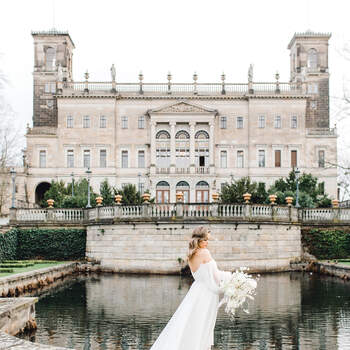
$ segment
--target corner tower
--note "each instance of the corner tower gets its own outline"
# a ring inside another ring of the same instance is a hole
[[[295,33],[288,46],[290,53],[290,78],[291,82],[303,83],[306,87],[306,92],[310,95],[306,115],[306,128],[329,128],[329,79],[328,56],[328,44],[331,34],[329,33],[316,33],[308,30],[304,33]]]
[[[57,127],[57,105],[55,96],[56,92],[56,84],[59,74],[64,83],[72,80],[72,60],[74,44],[67,32],[63,32],[53,29],[49,31],[38,31],[32,32],[34,43],[34,60],[33,83],[33,127],[39,127],[44,126]]]

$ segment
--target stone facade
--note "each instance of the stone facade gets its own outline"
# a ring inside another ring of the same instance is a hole
[[[111,269],[116,272],[149,273],[179,273],[180,269],[185,266],[188,242],[193,230],[201,223],[181,223],[161,222],[147,223],[122,223],[111,225],[93,225],[87,227],[87,242],[86,253],[87,257],[101,262],[102,267]],[[209,225],[210,229],[215,240],[210,242],[210,251],[222,270],[232,270],[242,266],[249,267],[252,272],[283,271],[290,270],[290,261],[300,258],[301,253],[300,230],[300,225],[296,224],[270,223],[241,223],[229,222],[223,223],[213,223]]]
[[[198,76],[194,74],[193,83],[173,83],[169,74],[167,83],[145,83],[141,74],[137,83],[121,83],[112,74],[112,81],[97,83],[88,81],[89,75],[85,73],[85,81],[77,82],[72,79],[72,53],[74,45],[68,33],[54,32],[33,32],[35,57],[34,76],[34,106],[33,127],[27,130],[27,148],[25,152],[25,169],[21,172],[28,204],[38,203],[52,180],[72,181],[72,172],[75,180],[86,176],[88,166],[92,170],[91,181],[95,191],[99,193],[99,185],[106,178],[111,185],[121,188],[125,184],[132,183],[142,191],[148,189],[158,202],[175,202],[175,191],[183,191],[187,202],[211,202],[211,192],[220,192],[223,184],[247,175],[255,181],[265,183],[267,188],[277,179],[288,174],[296,166],[303,172],[311,173],[325,183],[325,191],[335,199],[337,195],[337,169],[328,165],[337,163],[337,142],[336,129],[329,129],[328,54],[328,41],[331,35],[308,32],[295,35],[289,45],[291,53],[291,82],[285,83],[279,82],[279,76],[273,83],[256,83],[251,73],[247,84],[235,84],[227,83],[223,74],[220,84],[197,83]]]

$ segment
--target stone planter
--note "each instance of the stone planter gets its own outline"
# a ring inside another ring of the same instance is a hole
[[[151,195],[150,197],[150,194],[145,192],[142,196],[142,198],[144,202],[145,203],[149,203]]]
[[[246,204],[249,204],[249,202],[251,198],[251,194],[249,193],[245,193],[244,195],[243,193],[243,197],[244,199]]]
[[[285,200],[288,206],[291,206],[294,198],[290,196],[289,196],[285,198]]]
[[[275,194],[271,194],[270,196],[269,194],[269,198],[271,205],[275,205],[276,203],[275,204],[277,197]]]
[[[213,195],[212,196],[213,202],[217,202],[219,199],[219,194],[215,192],[211,194]]]
[[[332,202],[332,207],[335,208],[339,208],[339,200],[337,199],[333,199]]]
[[[117,205],[120,205],[121,204],[122,196],[123,195],[115,195],[115,201]]]
[[[183,200],[183,192],[176,192],[176,202],[182,202]]]
[[[103,198],[102,196],[98,196],[97,198],[96,196],[96,202],[97,206],[102,206]]]

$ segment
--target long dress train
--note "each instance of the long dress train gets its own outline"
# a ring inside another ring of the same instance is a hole
[[[219,301],[219,282],[231,273],[218,270],[216,262],[212,260],[207,263],[200,265],[196,272],[192,272],[195,281],[174,314],[153,345],[150,350],[210,350],[212,345],[214,345],[214,329],[216,320]]]

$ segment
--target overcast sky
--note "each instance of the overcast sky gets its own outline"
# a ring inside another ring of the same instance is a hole
[[[276,70],[280,71],[281,81],[289,81],[289,53],[287,46],[294,33],[310,29],[314,31],[331,32],[330,48],[331,96],[338,96],[342,94],[343,79],[350,65],[338,53],[350,39],[350,29],[349,22],[350,0],[254,0],[246,1],[224,0],[84,0],[1,0],[0,42],[1,68],[7,75],[11,84],[7,91],[8,99],[17,114],[17,121],[23,129],[32,120],[32,94],[33,42],[30,30],[48,30],[54,26],[61,30],[68,30],[76,46],[73,58],[73,74],[76,81],[83,81],[83,74],[88,68],[91,81],[110,80],[109,66],[114,63],[117,70],[117,81],[122,82],[136,81],[139,71],[143,71],[145,82],[165,82],[167,71],[171,71],[174,82],[191,82],[193,72],[197,71],[200,82],[218,82],[222,71],[226,72],[227,82],[246,82],[248,65],[254,63],[254,81],[273,81]]]

